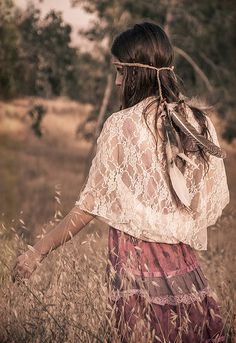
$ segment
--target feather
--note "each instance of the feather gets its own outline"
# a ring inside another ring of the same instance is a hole
[[[177,143],[178,145],[178,149],[177,156],[178,156],[195,167],[198,168],[200,168],[187,156],[186,155],[184,152],[184,151],[179,135],[177,131],[175,129],[175,134]]]
[[[173,157],[173,158],[175,161],[177,156],[178,156],[187,162],[198,168],[198,166],[189,158],[188,158],[184,152],[184,150],[178,133],[174,128],[171,122],[170,117],[170,111],[168,107],[166,107],[167,112],[168,114],[164,119],[165,130],[167,131],[171,146]]]
[[[188,157],[182,152],[181,153],[177,153],[178,156],[185,160],[187,161],[185,162],[187,162],[194,166],[194,167],[199,168],[199,166]]]
[[[178,168],[175,163],[174,158],[171,147],[170,139],[168,130],[166,130],[166,135],[167,139],[166,146],[166,152],[168,169],[171,182],[171,183],[176,194],[180,200],[187,208],[189,207],[191,202],[191,198],[188,190],[184,176]]]
[[[198,108],[199,109],[204,112],[207,111],[212,110],[213,108],[213,106],[208,104],[207,103],[205,100],[200,98],[196,96],[193,96],[195,97],[187,98],[183,99],[186,104],[186,105]]]
[[[174,161],[169,171],[170,175],[171,182],[176,194],[180,200],[185,206],[189,207],[191,203],[191,198],[188,189],[186,185],[185,179],[183,175],[176,165]]]
[[[165,129],[168,133],[169,138],[170,142],[170,144],[177,146],[178,146],[178,144],[175,133],[175,130],[172,125],[171,120],[170,112],[167,108],[167,113],[164,117],[164,121]]]
[[[195,142],[205,150],[210,153],[210,154],[220,158],[224,158],[226,157],[226,153],[222,149],[212,142],[199,133],[197,131],[194,127],[194,126],[189,123],[183,116],[179,115],[176,111],[172,110],[169,113],[173,121],[190,139],[195,141]]]
[[[168,112],[168,108],[166,114],[163,118],[163,122],[166,134],[166,136],[169,141],[170,146],[172,151],[172,158],[175,160],[177,153],[179,153],[180,152],[179,147],[179,145],[177,141],[175,131],[171,123],[171,121]]]

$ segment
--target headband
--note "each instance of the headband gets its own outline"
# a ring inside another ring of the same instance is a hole
[[[151,65],[144,64],[140,63],[117,62],[119,61],[115,62],[112,62],[113,64],[123,66],[135,66],[143,68],[147,68],[152,69],[157,71],[157,78],[159,91],[159,95],[161,100],[163,99],[161,87],[160,75],[160,71],[163,70],[169,70],[173,72],[175,77],[176,77],[174,71],[174,66],[168,67],[162,67],[158,68]]]

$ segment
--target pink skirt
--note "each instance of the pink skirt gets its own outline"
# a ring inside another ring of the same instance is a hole
[[[184,243],[172,244],[143,241],[133,237],[110,226],[109,229],[108,260],[106,272],[109,305],[108,314],[113,318],[114,328],[121,343],[142,342],[183,342],[199,343],[214,342],[226,342],[224,330],[224,324],[220,312],[220,307],[214,293],[208,285],[208,281],[203,273],[196,255],[192,247]]]

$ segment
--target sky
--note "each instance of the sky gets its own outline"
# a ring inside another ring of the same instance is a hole
[[[90,21],[95,18],[95,15],[86,13],[83,9],[79,6],[72,8],[70,4],[70,0],[45,0],[41,1],[37,0],[33,0],[35,1],[31,1],[36,7],[40,8],[43,16],[47,13],[52,9],[54,9],[62,12],[62,15],[65,22],[70,24],[73,29],[71,39],[72,37],[72,44],[75,46],[80,46],[81,50],[88,50],[92,48],[90,42],[78,35],[78,29],[90,27],[89,26]],[[26,8],[28,0],[15,0],[15,4],[23,9]]]

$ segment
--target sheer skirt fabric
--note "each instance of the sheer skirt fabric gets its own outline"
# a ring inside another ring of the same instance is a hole
[[[201,268],[193,247],[181,242],[176,244],[160,243],[143,241],[116,229],[110,226],[109,231],[108,258],[106,278],[107,282],[109,298],[109,314],[114,316],[116,329],[122,343],[141,342],[225,342],[224,326],[216,296],[209,286],[208,281]]]

